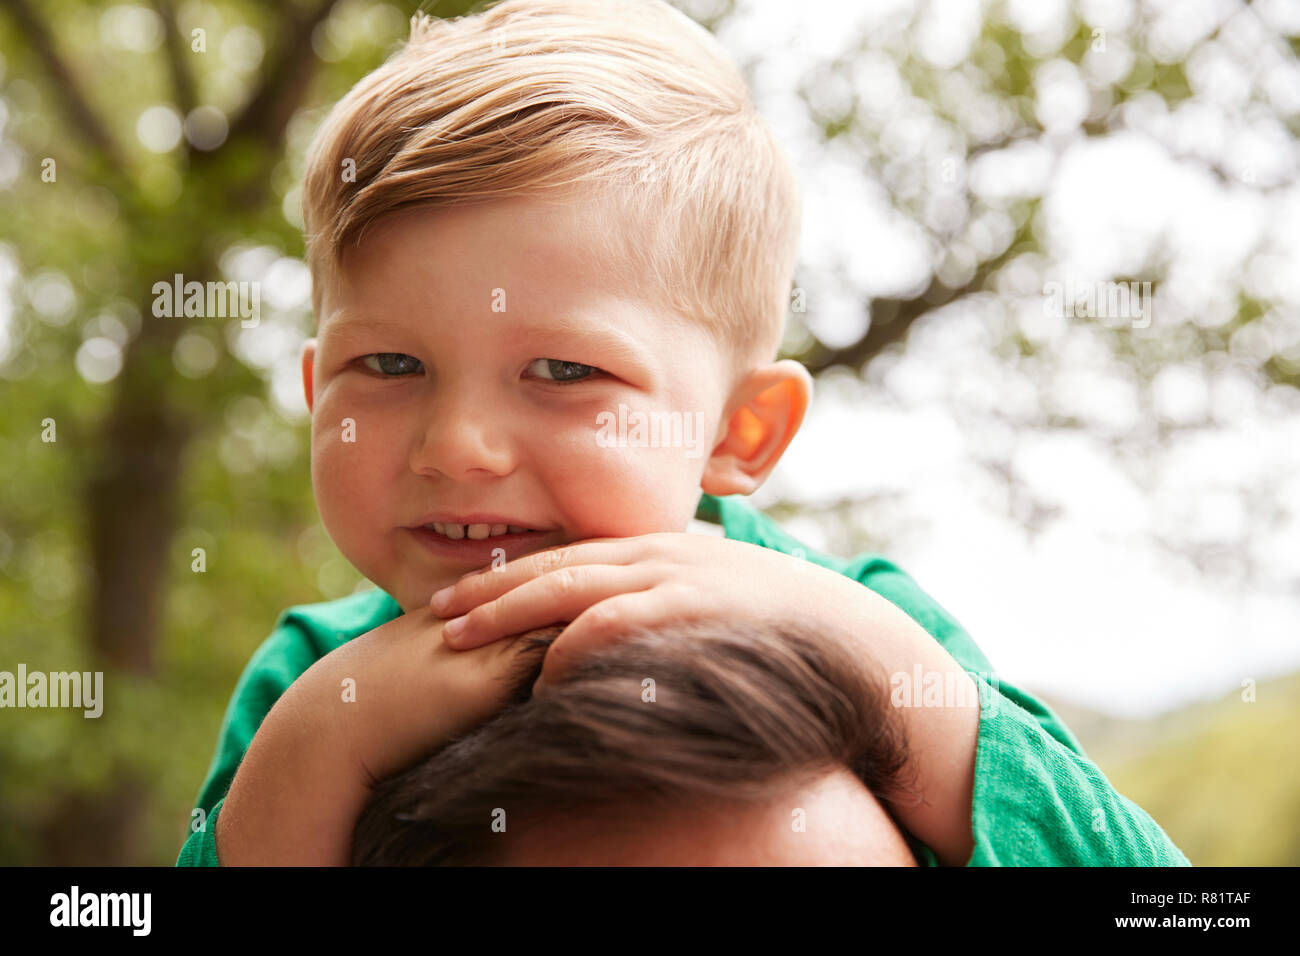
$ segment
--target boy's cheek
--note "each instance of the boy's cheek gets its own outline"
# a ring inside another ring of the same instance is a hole
[[[564,467],[556,469],[546,480],[557,504],[563,513],[565,528],[572,540],[602,537],[622,537],[666,531],[682,531],[695,511],[699,496],[699,478],[663,449],[628,449],[604,448],[586,456],[576,468],[572,457]]]
[[[377,468],[379,461],[367,455],[362,445],[343,443],[334,437],[321,442],[314,442],[312,453],[312,485],[318,511],[328,533],[349,560],[354,558],[347,552],[365,548],[367,538],[391,530],[401,523],[400,516],[389,505],[390,514],[384,511],[385,503],[391,501],[391,495],[386,494]]]

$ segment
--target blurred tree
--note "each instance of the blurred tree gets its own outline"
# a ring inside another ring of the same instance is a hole
[[[152,670],[165,568],[176,523],[176,502],[184,448],[202,422],[179,405],[177,395],[186,392],[191,403],[212,408],[222,389],[254,387],[254,380],[205,379],[198,385],[177,376],[172,361],[174,346],[188,324],[183,317],[156,317],[152,306],[154,282],[179,274],[201,282],[218,278],[217,261],[223,249],[203,226],[211,223],[285,233],[270,187],[289,120],[302,103],[318,62],[310,42],[311,33],[329,14],[338,1],[281,6],[267,33],[274,37],[271,56],[220,146],[202,151],[182,137],[172,155],[184,185],[183,197],[167,205],[151,202],[141,182],[142,170],[118,139],[137,103],[112,104],[115,114],[106,119],[88,97],[83,83],[57,48],[53,35],[71,32],[49,24],[24,0],[3,0],[36,59],[28,68],[45,76],[65,115],[69,134],[61,143],[80,139],[87,168],[83,182],[107,187],[120,203],[126,241],[115,258],[123,292],[135,299],[141,318],[140,332],[126,344],[111,406],[96,430],[96,449],[84,492],[96,586],[87,621],[89,641],[108,661],[145,674]],[[198,102],[188,46],[196,56],[206,52],[205,34],[181,37],[172,7],[162,0],[156,4],[162,23],[162,54],[172,82],[171,100],[178,114],[190,118]]]
[[[261,236],[288,250],[301,250],[301,236],[281,212],[282,197],[273,188],[283,171],[286,129],[313,87],[332,99],[377,64],[384,45],[356,44],[356,56],[339,58],[321,82],[319,49],[333,41],[320,32],[332,14],[365,15],[364,5],[333,0],[276,4],[186,4],[184,24],[168,0],[155,0],[154,9],[62,2],[35,6],[26,0],[2,0],[11,28],[2,41],[20,74],[38,79],[41,88],[19,87],[41,97],[33,115],[15,124],[16,140],[27,154],[16,192],[23,200],[0,228],[0,235],[22,243],[22,269],[55,269],[86,277],[92,262],[98,278],[88,279],[77,308],[128,303],[139,325],[123,346],[110,400],[101,417],[53,414],[64,438],[78,444],[92,598],[85,607],[85,635],[100,664],[147,676],[154,671],[187,447],[202,433],[222,422],[213,413],[233,395],[256,392],[261,383],[254,371],[227,352],[214,372],[197,379],[178,374],[174,359],[177,342],[196,322],[190,318],[154,315],[154,284],[180,274],[186,282],[218,280],[221,256],[239,240]],[[268,49],[260,70],[247,77],[229,120],[208,98],[243,77],[226,65],[233,52],[226,40],[247,21],[259,24],[253,40]],[[66,849],[101,844],[102,824],[74,794],[63,812],[52,813],[47,828]],[[142,147],[147,108],[183,118],[182,134],[160,162]],[[53,353],[40,339],[41,327],[29,323],[19,347],[66,365],[78,343],[65,333]],[[138,783],[129,775],[104,802],[127,831]],[[413,2],[398,17],[385,17],[390,43],[402,40]],[[112,229],[86,229],[99,221],[94,202],[111,209]],[[118,60],[120,48],[153,51],[153,63],[137,56]],[[442,15],[462,14],[468,2],[441,3]],[[23,143],[24,132],[37,132],[34,142]],[[48,149],[52,166],[38,161]],[[40,179],[47,167],[55,178]]]

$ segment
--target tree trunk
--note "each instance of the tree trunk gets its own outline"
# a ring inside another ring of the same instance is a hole
[[[169,410],[166,400],[171,368],[171,349],[181,323],[149,317],[137,338],[129,344],[112,406],[98,434],[98,445],[85,490],[94,581],[87,628],[92,649],[107,663],[144,676],[153,672],[171,545],[177,519],[176,509],[183,456],[192,426]]]

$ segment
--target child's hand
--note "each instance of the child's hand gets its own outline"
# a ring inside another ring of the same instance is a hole
[[[517,640],[506,640],[465,653],[450,650],[441,639],[442,623],[427,609],[413,611],[352,640],[318,660],[285,691],[259,727],[236,774],[217,822],[218,854],[222,865],[345,865],[350,861],[352,831],[375,783],[404,768],[455,736],[491,716],[506,703],[518,660]]]
[[[829,640],[840,641],[881,668],[891,681],[900,673],[910,680],[919,668],[926,680],[961,692],[940,706],[900,708],[912,757],[904,771],[919,794],[914,804],[892,804],[899,821],[949,865],[964,865],[972,853],[971,809],[979,722],[978,693],[972,679],[929,633],[892,603],[856,581],[821,566],[748,543],[681,533],[665,533],[618,539],[596,539],[529,554],[499,568],[472,573],[434,595],[430,606],[444,617],[463,616],[447,622],[443,640],[458,650],[481,647],[502,637],[552,623],[572,622],[547,650],[535,694],[560,677],[571,658],[639,628],[649,628],[712,615],[742,626],[748,621],[796,622]]]
[[[484,721],[503,707],[511,690],[511,679],[519,666],[518,634],[466,654],[450,649],[442,639],[444,623],[425,607],[405,614],[349,642],[322,658],[303,677],[320,667],[321,673],[311,678],[321,687],[315,707],[332,709],[341,720],[334,721],[356,766],[363,768],[372,785],[405,768],[435,748]],[[342,692],[346,680],[354,681],[356,702],[344,702]]]
[[[560,677],[570,659],[636,628],[647,628],[706,617],[721,617],[733,621],[787,621],[822,625],[827,636],[860,634],[869,620],[894,607],[869,590],[839,574],[806,561],[748,543],[691,534],[663,533],[626,538],[598,539],[535,552],[494,569],[471,573],[434,596],[431,607],[449,620],[443,638],[458,651],[477,648],[501,638],[550,623],[571,622],[547,653],[536,691]]]

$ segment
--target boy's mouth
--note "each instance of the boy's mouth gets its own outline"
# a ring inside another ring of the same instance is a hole
[[[505,515],[474,514],[470,515],[427,515],[417,524],[409,527],[410,532],[436,555],[474,564],[481,564],[494,560],[504,552],[505,558],[509,560],[554,543],[556,528],[537,529],[511,520]],[[459,521],[441,519],[445,517],[458,517]]]

